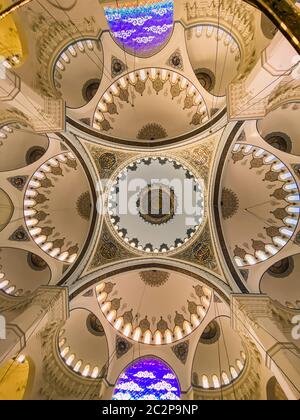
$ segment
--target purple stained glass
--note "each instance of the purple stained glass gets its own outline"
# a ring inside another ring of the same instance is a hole
[[[153,0],[151,1],[145,0],[138,2],[134,1],[127,3],[125,7],[115,8],[117,7],[108,7],[104,8],[106,18],[113,36],[118,44],[119,44],[129,53],[143,56],[147,56],[155,53],[164,45],[169,38],[173,29],[174,17],[174,0]]]
[[[177,378],[171,368],[159,359],[151,358],[145,358],[137,361],[128,367],[120,376],[114,391],[113,400],[180,400],[180,386]]]

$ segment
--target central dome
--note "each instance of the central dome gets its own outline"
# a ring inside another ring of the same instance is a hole
[[[204,202],[203,183],[183,164],[171,158],[163,157],[148,157],[132,162],[120,172],[112,184],[108,200],[109,220],[118,236],[123,242],[139,251],[150,253],[164,253],[175,250],[187,243],[196,233],[203,223],[204,215]]]

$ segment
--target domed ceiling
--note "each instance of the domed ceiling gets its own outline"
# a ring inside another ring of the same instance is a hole
[[[154,345],[168,344],[181,339],[192,333],[200,324],[205,317],[210,306],[212,294],[210,289],[186,276],[157,270],[148,270],[119,276],[111,279],[107,282],[100,283],[96,288],[99,302],[102,312],[113,327],[127,337],[135,341]],[[128,291],[135,290],[134,296]]]
[[[128,245],[148,253],[165,253],[176,249],[187,243],[204,223],[204,200],[203,181],[196,180],[193,174],[182,164],[172,158],[162,157],[148,157],[131,163],[119,174],[111,187],[108,200],[109,217],[110,221],[117,233]],[[153,179],[153,173],[157,178]]]
[[[86,310],[77,308],[71,311],[70,317],[64,327],[59,332],[58,344],[60,351],[60,357],[67,367],[76,374],[89,378],[97,379],[104,373],[107,357],[107,343],[105,333],[103,327],[98,319],[96,315]]]
[[[225,387],[236,380],[243,372],[247,363],[247,356],[245,353],[245,348],[241,339],[230,326],[229,318],[219,317],[209,324],[199,340],[193,364],[193,376],[192,380],[195,386],[204,388],[204,389]],[[221,341],[225,341],[226,345],[219,350]],[[207,351],[210,356],[203,357]],[[222,366],[221,373],[218,365]]]
[[[299,381],[298,366],[286,351],[270,352],[283,342],[298,352],[299,344],[289,331],[299,313],[300,178],[299,143],[300,76],[298,8],[282,0],[271,20],[250,2],[239,0],[219,2],[171,0],[57,2],[50,0],[31,0],[10,5],[8,16],[0,5],[0,100],[0,309],[9,325],[10,349],[0,340],[0,359],[9,363],[35,365],[32,386],[23,394],[33,399],[115,399],[132,397],[150,399],[258,399],[266,396],[267,384],[273,376],[289,399],[300,399],[290,380]],[[288,7],[277,21],[282,4]]]

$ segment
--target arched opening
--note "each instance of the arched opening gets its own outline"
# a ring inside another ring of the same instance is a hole
[[[104,7],[105,16],[107,21],[113,38],[118,45],[125,51],[130,54],[140,57],[149,57],[160,51],[167,43],[172,33],[174,16],[174,0],[152,0],[151,2],[143,1],[138,4],[134,1],[130,1],[122,7],[116,6],[111,3],[108,7]],[[146,25],[149,20],[151,24]]]
[[[107,338],[101,322],[95,314],[85,309],[79,308],[71,310],[69,318],[65,324],[63,329],[60,330],[58,342],[58,346],[61,359],[70,370],[79,376],[90,379],[98,379],[102,378],[106,375],[107,363],[109,359]]]
[[[153,357],[143,358],[136,361],[128,367],[125,370],[120,376],[116,385],[113,397],[113,400],[180,400],[180,384],[173,370],[165,363],[163,361]]]
[[[264,118],[258,120],[257,127],[260,135],[269,145],[281,151],[299,156],[300,152],[300,148],[298,144],[298,131],[300,111],[300,106],[299,102],[290,102],[270,111]]]

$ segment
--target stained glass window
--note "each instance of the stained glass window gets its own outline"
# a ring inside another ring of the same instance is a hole
[[[153,358],[141,359],[131,365],[121,374],[117,383],[113,397],[113,400],[180,400],[180,386],[177,378],[173,371],[164,363],[160,360]]]
[[[133,0],[122,7],[112,6],[104,8],[106,18],[113,36],[118,44],[119,44],[129,53],[144,57],[149,56],[155,53],[166,43],[170,36],[173,28],[174,14],[174,0],[143,0],[139,1]]]

